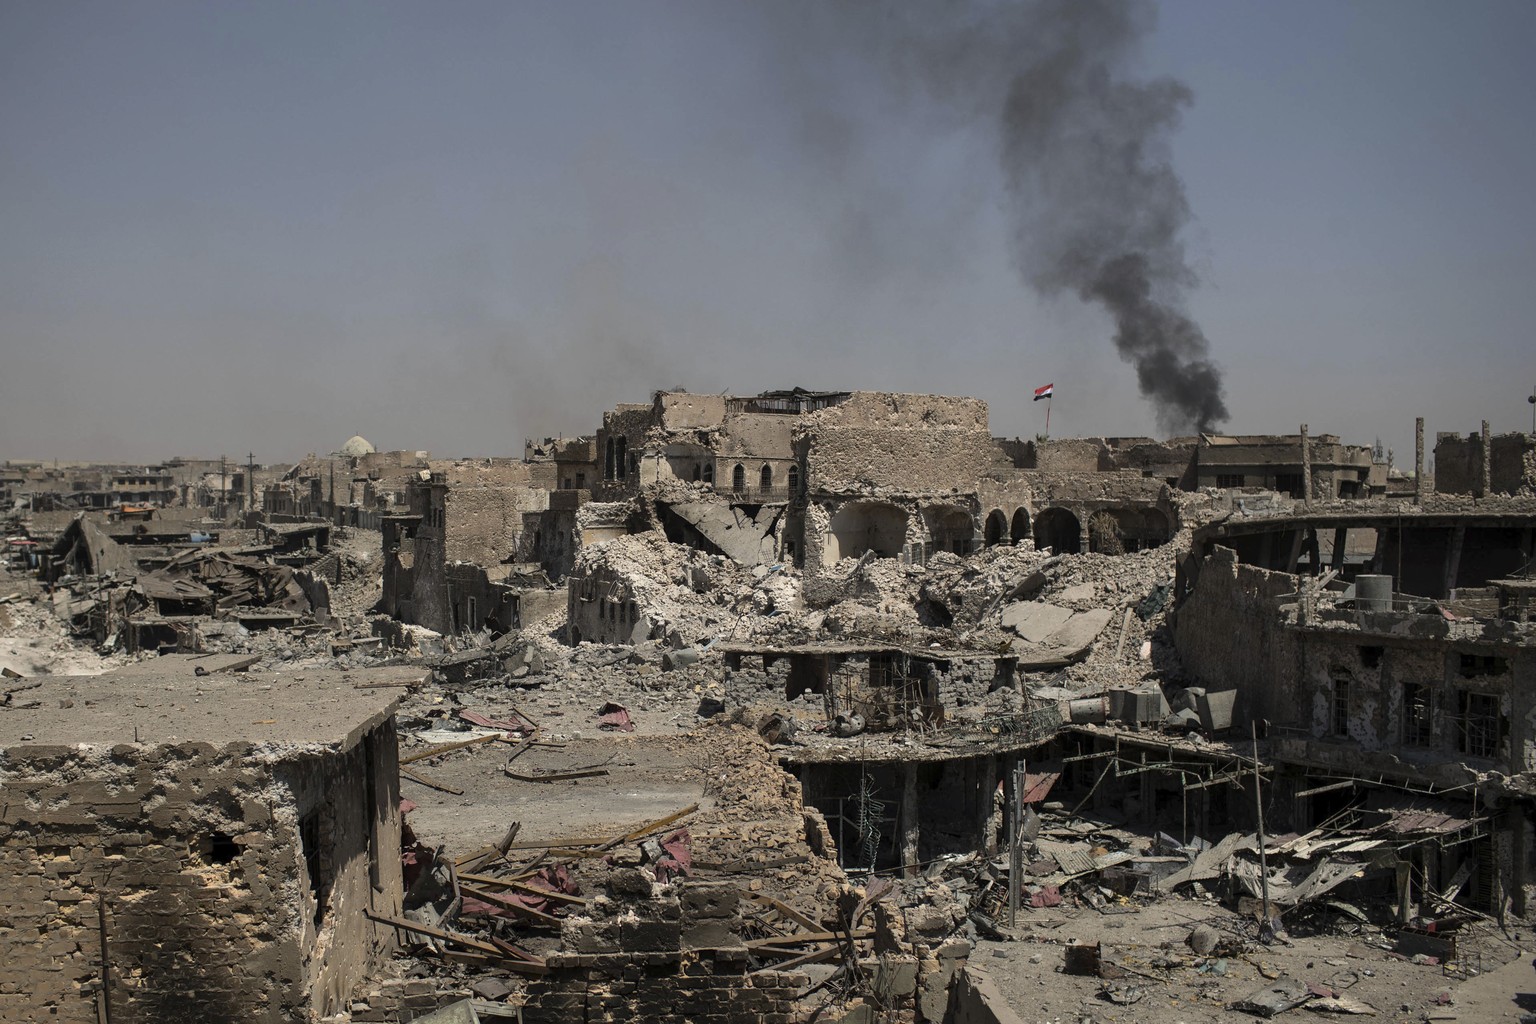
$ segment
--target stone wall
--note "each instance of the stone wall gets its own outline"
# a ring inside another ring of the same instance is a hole
[[[117,1023],[288,1021],[345,1009],[345,996],[394,941],[362,913],[398,914],[400,899],[398,777],[392,719],[346,752],[270,762],[247,744],[146,747],[125,743],[107,750],[71,747],[12,747],[0,768],[0,944],[8,968],[0,978],[0,1022],[97,1021],[102,934],[97,909],[105,903],[113,1021]]]
[[[1218,690],[1238,689],[1233,726],[1239,728],[1245,717],[1261,718],[1284,724],[1303,726],[1305,712],[1296,695],[1297,663],[1292,636],[1281,627],[1278,605],[1298,588],[1297,577],[1239,563],[1236,552],[1218,545],[1209,557],[1188,556],[1180,563],[1174,593],[1179,596],[1174,618],[1174,640],[1184,667],[1204,685]]]
[[[567,579],[567,639],[572,644],[583,642],[629,644],[645,639],[649,634],[651,626],[629,582],[621,575],[602,568],[594,568],[579,576],[573,575]]]
[[[1435,468],[1435,489],[1438,493],[1477,494],[1482,490],[1482,442],[1480,434],[1475,433],[1462,437],[1454,433],[1439,433],[1434,448]],[[1491,462],[1489,467],[1492,493],[1528,496],[1536,492],[1536,435],[1520,433],[1507,433],[1491,437]]]
[[[928,494],[951,491],[973,494],[979,481],[1006,464],[987,431],[941,427],[919,429],[822,425],[807,429],[800,435],[809,491],[830,494],[867,493],[881,489],[902,494]]]
[[[1354,629],[1353,624],[1340,630],[1310,630],[1300,648],[1302,677],[1298,697],[1308,735],[1324,745],[1339,748],[1341,762],[1361,764],[1360,755],[1382,754],[1424,765],[1464,762],[1513,774],[1536,769],[1536,703],[1530,696],[1536,677],[1536,652],[1526,645],[1504,644],[1492,648],[1439,640],[1410,640]],[[1496,748],[1490,757],[1476,756],[1463,745],[1463,693],[1485,695],[1496,700],[1500,721]],[[1405,696],[1407,685],[1426,686],[1427,738],[1410,736]],[[1336,697],[1342,696],[1347,729],[1338,730]],[[1316,745],[1309,749],[1314,756],[1325,752]]]

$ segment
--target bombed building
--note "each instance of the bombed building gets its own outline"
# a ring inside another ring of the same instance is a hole
[[[12,512],[0,626],[37,641],[0,647],[0,853],[12,866],[0,938],[20,980],[0,983],[4,1019],[399,1021],[685,1019],[719,1024],[1007,1019],[1040,993],[1056,1014],[1140,999],[1124,979],[1151,968],[1177,1001],[1209,1015],[1312,1003],[1318,1008],[1438,1005],[1443,988],[1505,963],[1536,883],[1530,572],[1536,515],[1522,489],[1517,442],[1440,441],[1435,485],[1422,468],[1391,493],[1386,457],[1328,434],[1032,439],[994,437],[986,404],[970,397],[793,389],[744,397],[667,391],[605,413],[591,435],[526,441],[521,458],[434,460],[352,442],[270,480],[261,503]],[[1346,946],[1372,973],[1284,985]]]

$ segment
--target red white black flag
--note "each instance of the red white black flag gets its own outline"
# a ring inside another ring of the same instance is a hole
[[[1038,401],[1044,399],[1052,397],[1054,385],[1049,383],[1048,385],[1034,389],[1034,401]]]

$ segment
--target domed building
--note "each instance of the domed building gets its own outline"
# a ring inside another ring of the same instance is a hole
[[[377,452],[375,448],[368,440],[359,435],[355,435],[344,444],[338,452],[343,456],[354,458]]]

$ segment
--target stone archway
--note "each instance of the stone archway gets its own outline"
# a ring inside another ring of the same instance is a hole
[[[1031,534],[1031,526],[1030,515],[1027,509],[1021,506],[1013,514],[1009,531],[1009,538],[1015,544],[1029,538]]]
[[[1171,539],[1172,531],[1168,516],[1161,509],[1149,507],[1114,507],[1105,509],[1099,514],[1106,514],[1114,519],[1121,548],[1127,553],[1159,546]]]
[[[831,517],[824,543],[822,564],[831,564],[842,558],[856,558],[871,550],[881,557],[899,557],[905,545],[908,517],[906,512],[897,506],[882,502],[853,502],[843,506]]]
[[[1005,513],[1000,509],[994,509],[987,516],[984,527],[984,542],[986,546],[994,546],[1003,542],[1008,530],[1008,522]]]
[[[973,549],[975,538],[975,522],[970,512],[954,506],[943,505],[926,509],[924,515],[929,535],[929,550],[933,552],[944,551],[963,556],[969,555]]]
[[[1082,527],[1077,517],[1069,508],[1053,507],[1042,511],[1035,517],[1033,529],[1037,548],[1042,550],[1048,547],[1056,554],[1076,554],[1082,551]]]

